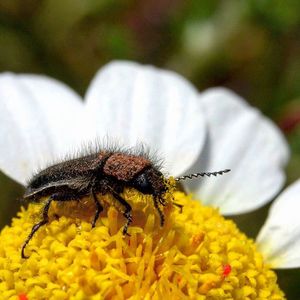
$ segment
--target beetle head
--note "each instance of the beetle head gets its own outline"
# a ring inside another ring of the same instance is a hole
[[[163,195],[167,190],[167,186],[164,178],[161,172],[152,167],[143,170],[143,171],[133,178],[130,185],[139,191],[144,194],[150,194],[154,196],[155,197],[161,198]]]

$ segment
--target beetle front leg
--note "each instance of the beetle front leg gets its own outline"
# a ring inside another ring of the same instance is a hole
[[[183,210],[183,208],[184,206],[181,204],[174,202],[172,204],[177,207],[179,208],[180,212],[181,214]]]
[[[160,217],[160,223],[161,227],[164,225],[165,219],[163,212],[159,206],[159,203],[161,203],[159,199],[161,199],[156,197],[156,196],[153,197],[154,205],[155,207],[158,212],[158,213]]]

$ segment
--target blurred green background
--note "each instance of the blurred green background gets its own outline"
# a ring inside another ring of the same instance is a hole
[[[225,86],[231,88],[261,110],[282,128],[290,144],[292,156],[287,168],[288,184],[300,177],[300,0],[254,0],[250,1],[234,0],[222,1],[204,0],[200,1],[168,0],[120,1],[98,0],[0,0],[0,71],[9,71],[46,74],[64,81],[82,95],[96,71],[104,64],[114,59],[129,59],[174,70],[188,78],[201,90],[214,86]],[[21,206],[22,187],[0,173],[0,228],[9,223],[11,218]],[[278,271],[280,284],[289,299],[300,299],[300,270],[295,270]],[[249,236],[254,237],[266,217],[268,206],[258,211],[233,218]]]

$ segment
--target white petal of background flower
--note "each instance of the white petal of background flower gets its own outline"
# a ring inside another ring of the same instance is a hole
[[[257,238],[257,242],[259,246],[259,250],[264,254],[266,260],[275,268],[293,268],[300,267],[300,188],[300,179],[290,186],[275,200],[270,209],[268,217]]]
[[[0,139],[1,143],[0,152],[0,169],[9,176],[24,185],[28,179],[36,169],[43,167],[59,157],[64,155],[77,144],[82,137],[86,121],[82,119],[82,103],[79,96],[73,91],[62,83],[47,77],[34,75],[17,75],[9,73],[4,73],[0,75],[0,110],[1,114],[0,123]]]
[[[180,76],[170,71],[165,71],[149,66],[142,66],[138,64],[127,62],[114,62],[101,69],[93,81],[86,94],[87,108],[92,119],[96,121],[97,136],[103,137],[107,136],[116,140],[124,145],[133,146],[140,142],[144,143],[154,150],[158,150],[165,162],[166,170],[171,174],[176,176],[188,169],[197,158],[203,146],[205,134],[204,116],[197,102],[198,93],[193,86]]]
[[[220,207],[222,214],[236,214],[253,210],[271,200],[282,187],[285,180],[283,168],[287,162],[289,155],[288,147],[282,134],[276,126],[256,109],[250,106],[241,98],[228,90],[220,88],[212,89],[200,94],[200,99],[208,125],[208,134],[206,144],[200,157],[197,162],[190,171],[195,172],[202,170],[214,171],[229,168],[231,172],[217,178],[205,178],[200,180],[186,181],[184,185],[205,203]]]

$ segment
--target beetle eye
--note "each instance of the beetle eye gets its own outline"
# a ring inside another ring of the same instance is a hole
[[[136,189],[145,194],[149,194],[153,193],[153,189],[152,186],[147,177],[146,174],[142,173],[133,180],[133,185]]]

